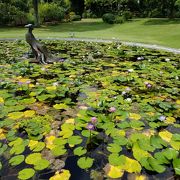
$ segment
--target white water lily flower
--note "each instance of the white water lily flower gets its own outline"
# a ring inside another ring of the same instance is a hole
[[[131,69],[128,69],[128,72],[133,72],[135,70]]]

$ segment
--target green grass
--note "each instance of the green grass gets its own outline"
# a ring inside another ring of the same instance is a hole
[[[54,38],[63,37],[70,37],[70,33],[73,32],[75,33],[75,37],[90,38],[101,38],[106,39],[117,38],[123,41],[144,42],[144,43],[155,44],[176,48],[180,48],[180,20],[156,19],[135,19],[131,21],[127,22],[123,24],[118,24],[112,25],[103,23],[101,19],[85,19],[79,22],[64,23],[54,26],[43,26],[40,28],[34,30],[35,35],[40,38],[46,38],[50,37]],[[19,28],[2,27],[0,30],[0,38],[23,38],[26,31],[26,29],[21,27]]]

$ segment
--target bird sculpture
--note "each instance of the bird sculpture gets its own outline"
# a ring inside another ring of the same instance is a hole
[[[31,24],[25,25],[25,27],[28,28],[28,31],[25,36],[26,40],[27,43],[31,46],[32,52],[36,59],[38,61],[42,64],[47,64],[48,52],[47,48],[36,39],[32,32],[34,28],[35,27]]]

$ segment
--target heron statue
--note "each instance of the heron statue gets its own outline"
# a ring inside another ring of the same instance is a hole
[[[28,30],[28,31],[25,36],[26,40],[27,43],[31,46],[32,52],[36,59],[38,61],[42,64],[47,64],[47,60],[49,53],[48,55],[48,51],[45,45],[40,43],[35,37],[32,32],[34,28],[34,25],[30,24],[24,26],[29,29]]]

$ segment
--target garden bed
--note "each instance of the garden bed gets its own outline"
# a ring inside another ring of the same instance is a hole
[[[60,178],[76,180],[119,178],[126,179],[135,178],[168,179],[178,179],[180,171],[179,148],[180,150],[179,117],[180,100],[179,95],[179,56],[171,53],[140,48],[123,46],[118,43],[97,43],[50,41],[45,42],[54,56],[60,57],[60,61],[50,65],[40,65],[36,63],[30,63],[25,54],[28,50],[28,46],[23,41],[1,42],[0,51],[0,137],[0,179],[49,179],[54,180]]]

